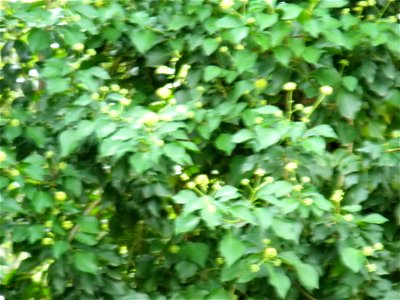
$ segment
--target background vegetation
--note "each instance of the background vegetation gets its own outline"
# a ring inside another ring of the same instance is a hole
[[[237,0],[133,1],[129,0],[35,1],[1,1],[0,7],[1,57],[0,183],[1,193],[1,293],[8,299],[206,299],[210,300],[247,299],[399,299],[400,278],[399,131],[400,106],[399,77],[400,42],[399,7],[394,1],[313,0],[309,1]]]

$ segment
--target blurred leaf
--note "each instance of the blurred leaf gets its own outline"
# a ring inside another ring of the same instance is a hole
[[[226,261],[227,265],[230,266],[240,258],[244,253],[246,247],[245,246],[242,242],[230,234],[226,234],[222,239],[219,244],[219,249],[222,255]]]

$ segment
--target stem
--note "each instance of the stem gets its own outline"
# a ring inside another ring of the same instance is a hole
[[[306,117],[308,120],[309,118],[315,110],[322,102],[325,98],[325,95],[320,95],[316,102],[314,104],[311,111]]]
[[[391,5],[392,1],[390,0],[389,0],[386,5],[383,9],[381,13],[380,11],[379,18],[382,18],[383,15],[389,7]]]
[[[293,94],[293,91],[288,91],[286,104],[287,110],[287,117],[290,122],[292,115]]]
[[[84,212],[84,215],[88,215],[101,201],[101,199],[99,199],[93,202],[88,206]],[[68,240],[71,241],[77,233],[79,229],[79,225],[75,225],[71,231],[68,236]]]
[[[400,151],[400,147],[397,148],[387,149],[384,151],[388,153],[394,152],[396,152]]]
[[[310,300],[318,300],[315,298],[301,287],[297,282],[294,282],[296,286],[305,297]]]

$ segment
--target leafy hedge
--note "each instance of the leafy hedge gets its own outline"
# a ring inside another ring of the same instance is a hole
[[[400,93],[399,88],[400,28],[398,22],[398,5],[393,1],[312,0],[308,1],[240,0],[131,1],[127,0],[37,1],[1,1],[1,134],[0,161],[2,268],[1,280],[2,294],[8,299],[328,299],[398,299],[400,268],[399,142]]]

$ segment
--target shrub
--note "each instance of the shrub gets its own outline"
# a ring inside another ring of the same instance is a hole
[[[3,257],[2,294],[11,299],[398,299],[400,247],[398,240],[400,216],[399,196],[399,81],[400,33],[396,4],[392,1],[278,1],[270,0],[116,1],[24,1],[1,2],[1,121],[0,174]]]

